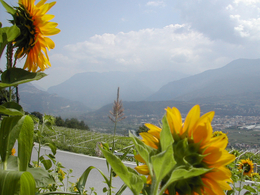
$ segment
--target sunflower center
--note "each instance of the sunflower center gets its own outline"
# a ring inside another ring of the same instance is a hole
[[[9,21],[13,24],[17,25],[22,33],[16,38],[14,42],[15,42],[14,47],[17,47],[16,57],[19,58],[24,56],[34,47],[37,31],[36,33],[36,29],[34,25],[34,21],[32,18],[32,17],[28,11],[24,6],[25,5],[20,4],[20,6],[16,8],[16,12],[13,16],[13,20]]]
[[[251,170],[251,165],[250,165],[247,163],[246,162],[243,166],[244,172],[247,173]]]

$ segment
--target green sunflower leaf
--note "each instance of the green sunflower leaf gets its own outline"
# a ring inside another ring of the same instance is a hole
[[[45,168],[41,167],[36,167],[34,168],[28,168],[27,171],[31,173],[35,180],[36,186],[36,188],[39,188],[48,186],[50,184],[56,184],[56,183],[54,179]]]
[[[79,181],[78,181],[76,186],[79,192],[82,194],[84,190],[89,174],[92,169],[97,169],[103,177],[105,180],[105,181],[109,187],[111,186],[109,181],[108,179],[103,172],[99,169],[93,166],[89,166],[84,172],[79,179]]]
[[[1,105],[0,106],[0,113],[5,115],[14,116],[21,115],[19,116],[24,115],[24,113],[16,109],[10,108],[6,108],[5,106]]]
[[[46,76],[46,74],[42,72],[39,72],[35,73],[27,71],[23,69],[17,68],[11,68],[9,69],[8,69],[2,73],[1,78],[0,89],[12,86],[17,86],[17,85],[29,82],[36,80],[38,80]]]
[[[179,169],[177,169],[173,170],[170,177],[166,183],[161,189],[159,194],[163,194],[163,193],[167,188],[170,185],[174,182],[186,179],[193,177],[196,177],[204,174],[211,170],[210,169],[202,168],[192,168],[188,170],[181,168]]]
[[[31,117],[27,115],[26,115],[21,118],[22,120],[18,121],[21,123],[20,130],[20,132],[18,140],[18,150],[19,166],[19,170],[22,171],[26,171],[27,169],[28,163],[30,162],[33,144],[34,127],[34,123]]]
[[[34,179],[36,184],[36,188],[45,187],[49,185],[50,184],[54,184],[55,182],[54,178],[53,178],[45,168],[41,167],[33,168],[29,167],[28,166],[27,171],[31,173]],[[8,163],[8,170],[11,171],[18,171],[18,157],[16,156],[9,156],[7,163]],[[1,168],[3,166],[0,166],[0,170]]]
[[[134,195],[139,195],[143,187],[143,180],[140,175],[138,175],[135,171],[130,168],[125,166],[119,158],[110,152],[107,151],[101,148],[102,151],[104,156],[111,166],[112,168],[115,172],[129,188],[130,188]]]
[[[2,162],[6,165],[8,157],[11,153],[11,151],[15,143],[15,142],[19,135],[20,129],[22,125],[22,124],[20,121],[22,120],[22,116],[15,116],[13,117],[7,117],[2,120],[0,131],[0,153]]]
[[[7,102],[1,105],[7,107],[5,108],[10,108],[15,109],[23,113],[24,113],[22,106],[15,102]]]
[[[153,168],[156,178],[157,181],[161,181],[173,168],[175,166],[176,162],[174,159],[173,154],[173,150],[171,144],[166,150],[158,154],[151,157],[151,161],[153,166]],[[162,167],[163,165],[163,169]]]
[[[169,125],[167,120],[166,115],[165,115],[162,120],[162,130],[160,134],[160,139],[164,141],[160,141],[162,151],[165,151],[169,146],[173,144],[174,141],[171,133]]]
[[[2,0],[0,0],[0,1],[8,13],[12,14],[12,15],[16,13],[14,12],[16,12],[14,8],[13,8],[4,1]]]
[[[16,25],[12,25],[14,26],[8,27],[0,28],[0,59],[5,48],[8,43],[13,41],[13,40],[20,35],[20,30]]]
[[[0,170],[0,195],[7,195],[5,194],[12,195],[20,193],[18,194],[21,195],[35,195],[36,191],[35,185],[35,181],[33,177],[30,172],[12,171],[6,171]]]
[[[153,153],[155,153],[154,149],[153,149],[150,147],[146,145],[138,138],[133,135],[134,134],[129,133],[129,136],[133,139],[133,143],[134,143],[136,149],[146,163],[146,164],[148,167],[150,173],[152,174],[152,167],[150,161],[150,155],[151,157]]]

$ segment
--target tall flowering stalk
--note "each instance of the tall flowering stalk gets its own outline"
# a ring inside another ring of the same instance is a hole
[[[117,125],[118,122],[126,118],[124,115],[124,109],[122,104],[122,100],[119,100],[119,90],[120,88],[118,86],[117,93],[117,99],[114,101],[113,110],[108,113],[110,113],[109,118],[114,124],[113,138],[112,153],[114,153],[115,149],[115,137]],[[108,193],[110,195],[112,194],[112,188],[111,190],[112,184],[112,177],[114,173],[112,167],[110,169],[110,180],[109,178],[110,186]]]
[[[110,115],[108,116],[110,120],[114,123],[113,140],[112,152],[114,152],[115,147],[115,143],[114,141],[116,132],[117,124],[120,121],[125,119],[127,117],[125,116],[124,115],[124,109],[122,104],[122,100],[119,100],[119,89],[120,89],[118,86],[117,93],[117,98],[114,102],[113,109],[113,111],[109,111]]]

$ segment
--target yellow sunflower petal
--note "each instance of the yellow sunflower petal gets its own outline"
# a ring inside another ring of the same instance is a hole
[[[42,6],[43,5],[44,5],[47,0],[43,0],[39,1],[36,5],[38,7]]]
[[[220,187],[214,180],[203,178],[203,180],[202,178],[203,182],[207,187],[207,191],[211,193],[208,193],[208,195],[225,195],[224,191]]]
[[[42,32],[45,36],[49,36],[58,34],[60,31],[61,30],[56,28],[54,29],[50,29],[52,30],[47,29],[43,29]]]
[[[181,134],[184,132],[181,132],[182,126],[182,118],[180,113],[178,109],[174,107],[172,109],[168,107],[166,110],[167,120],[172,133],[174,132],[177,133]]]
[[[205,174],[205,177],[212,179],[224,181],[227,181],[232,182],[231,178],[230,180],[231,176],[231,171],[225,167],[221,167],[213,169],[211,172]]]
[[[152,184],[152,179],[150,175],[148,175],[146,183],[148,184]]]
[[[146,163],[145,162],[141,156],[140,154],[136,155],[133,157],[138,161],[142,163]]]
[[[158,139],[160,139],[160,136],[161,128],[158,127],[152,124],[146,123],[145,126],[150,130],[148,132],[154,136]]]
[[[47,14],[43,16],[42,19],[44,21],[48,21],[52,20],[55,16],[50,14]]]
[[[140,133],[140,135],[141,135],[143,139],[142,141],[147,145],[152,147],[156,149],[158,149],[158,146],[159,142],[157,138],[156,138],[152,135],[148,133],[144,132],[145,133]]]
[[[47,13],[56,3],[57,2],[53,2],[49,3],[43,4],[42,3],[38,5],[37,3],[36,7],[40,8],[40,10],[39,14],[42,14],[43,15]],[[40,0],[39,4],[41,2]],[[44,1],[46,0],[41,0]]]
[[[149,173],[149,170],[147,165],[140,165],[136,167],[135,166],[136,171],[141,174],[146,175],[150,174]]]
[[[234,161],[236,157],[234,155],[230,154],[225,150],[224,150],[222,151],[221,152],[221,157],[217,159],[219,160],[214,161],[212,160],[213,158],[218,156],[218,152],[216,155],[217,156],[212,155],[212,159],[209,158],[209,156],[207,156],[203,159],[205,159],[205,162],[209,163],[209,167],[213,167],[211,166],[217,167],[224,166],[229,164]]]
[[[199,105],[195,105],[189,112],[187,116],[186,117],[184,124],[183,131],[188,131],[189,135],[191,134],[191,130],[192,131],[194,126],[200,117],[200,109]]]
[[[55,46],[54,42],[46,36],[56,35],[61,30],[56,28],[58,24],[54,22],[49,21],[54,18],[54,15],[46,14],[50,9],[52,7],[56,4],[56,2],[46,3],[47,0],[40,0],[35,6],[35,0],[19,0],[20,8],[20,12],[17,12],[17,15],[12,22],[21,28],[23,32],[28,32],[24,34],[23,41],[17,41],[17,43],[21,43],[16,45],[17,49],[15,56],[19,58],[23,57],[27,55],[26,61],[24,65],[24,69],[28,69],[30,71],[34,72],[38,71],[42,71],[51,66],[46,49],[53,49]],[[26,14],[29,14],[29,17],[25,18],[23,12],[26,12]],[[21,23],[20,21],[23,21],[29,18],[28,22]],[[26,23],[26,25],[23,24]]]

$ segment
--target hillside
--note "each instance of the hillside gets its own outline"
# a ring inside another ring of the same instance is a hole
[[[102,73],[92,72],[80,73],[75,75],[66,81],[56,86],[50,87],[48,90],[49,93],[54,93],[60,96],[71,100],[78,101],[83,103],[87,106],[96,109],[110,103],[115,99],[116,95],[116,91],[119,86],[120,88],[120,96],[123,101],[140,101],[145,99],[154,93],[162,86],[166,84],[171,81],[176,80],[187,76],[189,76],[178,72],[168,71],[153,71],[148,72],[140,72],[142,73],[134,72],[108,72]]]
[[[246,98],[245,94],[251,93],[251,99],[257,100],[257,95],[253,98],[254,94],[260,93],[260,59],[251,60],[249,59],[239,59],[233,61],[225,66],[221,68],[206,71],[202,73],[175,81],[169,83],[165,85],[157,92],[152,95],[145,100],[152,101],[179,100],[184,101],[190,101],[194,102],[207,98],[209,102],[211,99],[225,99],[225,97],[239,98],[239,100],[241,96]],[[218,103],[216,101],[210,103]]]
[[[19,89],[20,103],[24,109],[25,111],[32,112],[37,111],[37,112],[49,114],[57,116],[68,117],[77,115],[88,112],[91,110],[84,105],[84,104],[66,99],[53,94],[50,94],[44,91],[42,91],[38,89],[28,82],[27,84],[25,84],[19,85]]]

